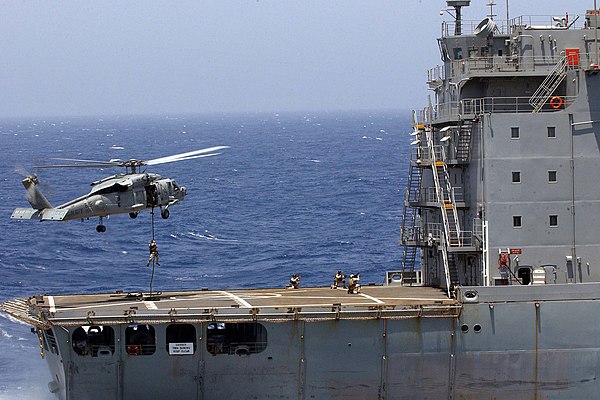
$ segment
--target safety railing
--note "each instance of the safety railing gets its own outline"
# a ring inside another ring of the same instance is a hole
[[[571,29],[582,29],[585,25],[585,16],[571,13],[559,16],[541,15],[536,15],[520,16],[513,18],[508,22],[506,20],[494,19],[496,25],[495,34],[506,35],[519,28],[526,29],[556,29],[560,30]],[[462,35],[474,35],[477,27],[481,22],[481,20],[463,20],[461,27]],[[442,21],[442,37],[455,36],[455,20]]]
[[[462,20],[461,29],[461,35],[473,35],[476,29],[481,22],[481,20]],[[441,33],[442,37],[446,37],[455,36],[456,20],[450,21],[443,21],[442,24]],[[509,32],[508,27],[506,21],[494,20],[496,27],[495,32],[498,34],[508,34]]]
[[[444,231],[443,224],[439,223],[428,223],[423,227],[401,227],[401,237],[402,243],[412,243],[417,246],[430,247],[441,244],[443,239]],[[478,249],[482,243],[482,232],[481,223],[476,223],[474,220],[473,230],[466,231],[462,230],[459,234],[460,247],[476,248]]]
[[[530,97],[487,97],[483,98],[465,99],[459,101],[441,103],[434,106],[425,108],[420,114],[426,123],[433,123],[441,119],[456,119],[466,115],[477,115],[495,113],[531,113],[534,108],[529,102]],[[561,107],[557,108],[552,107],[550,103],[546,104],[541,108],[540,112],[555,112],[567,107],[574,102],[577,96],[564,96]],[[425,117],[430,116],[431,122]]]
[[[522,28],[527,30],[534,29],[562,30],[571,29],[580,29],[585,27],[585,15],[581,14],[565,13],[567,14],[558,16],[556,15],[530,15],[518,16],[510,20],[510,27],[514,29],[518,28]]]
[[[437,203],[437,198],[436,194],[435,187],[428,187],[426,188],[416,189],[408,191],[408,201],[412,203]],[[452,187],[452,198],[458,203],[464,203],[464,195],[463,191],[461,187]],[[444,192],[444,197],[448,197],[445,194]]]
[[[476,57],[450,61],[450,74],[453,76],[466,75],[476,73],[487,73],[508,72],[512,73],[519,72],[536,72],[542,74],[546,74],[550,72],[560,60],[563,55],[556,53],[554,55],[542,56],[510,56]],[[586,53],[579,56],[583,59],[587,58]]]

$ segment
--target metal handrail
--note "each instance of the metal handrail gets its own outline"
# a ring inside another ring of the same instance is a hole
[[[543,26],[549,29],[566,29],[557,26],[553,18],[563,16],[539,15],[524,15],[513,18],[508,22],[504,20],[495,19],[497,34],[504,35],[508,35],[515,29],[519,28],[528,29],[531,27]],[[481,20],[462,20],[462,35],[473,35]],[[455,21],[442,21],[442,37],[455,36]],[[581,29],[584,25],[585,15],[568,13],[569,17],[569,22],[573,22],[578,17],[580,17],[577,22],[569,26],[570,29]]]

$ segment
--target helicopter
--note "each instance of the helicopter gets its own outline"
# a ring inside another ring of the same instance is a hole
[[[139,212],[145,209],[158,207],[162,218],[167,219],[170,214],[169,208],[183,200],[187,193],[186,187],[178,185],[174,179],[162,177],[156,173],[140,172],[141,167],[156,165],[218,155],[220,150],[228,148],[228,146],[217,146],[150,160],[141,160],[131,159],[126,161],[115,159],[108,161],[102,161],[60,158],[54,158],[54,160],[68,161],[76,164],[34,166],[34,168],[85,168],[126,167],[126,173],[113,175],[94,182],[89,193],[60,205],[53,207],[38,187],[40,182],[36,175],[28,175],[22,180],[31,208],[16,208],[11,215],[11,219],[27,219],[43,221],[68,221],[78,219],[84,220],[93,217],[99,217],[99,223],[95,229],[100,233],[107,231],[102,219],[111,215],[128,213],[131,218],[136,218]]]

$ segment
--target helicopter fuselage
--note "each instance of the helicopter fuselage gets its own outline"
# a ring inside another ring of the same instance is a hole
[[[92,190],[86,195],[59,206],[56,208],[69,210],[64,220],[68,220],[93,217],[97,216],[102,217],[114,214],[129,213],[136,213],[147,208],[161,207],[168,207],[180,201],[185,197],[186,191],[184,187],[180,187],[173,179],[163,178],[159,175],[148,173],[138,173],[136,174],[125,174],[115,175],[92,183]]]
[[[34,203],[39,198],[44,198],[36,187],[37,183],[28,178],[22,181],[28,191],[36,194],[30,201],[33,209],[16,209],[12,217],[19,219],[30,219],[67,221],[77,219],[85,219],[93,217],[105,217],[111,215],[129,213],[133,218],[138,212],[148,208],[160,207],[164,219],[169,215],[164,213],[169,207],[182,200],[187,193],[186,188],[178,185],[175,180],[150,173],[136,173],[114,175],[92,183],[92,190],[85,195],[53,208],[47,202]]]

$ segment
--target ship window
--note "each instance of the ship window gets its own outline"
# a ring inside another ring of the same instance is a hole
[[[53,329],[48,329],[44,331],[44,335],[46,346],[43,347],[48,348],[49,348],[50,352],[54,354],[59,354],[58,347],[56,341],[56,339],[52,330]]]
[[[264,351],[267,346],[267,331],[265,327],[258,323],[232,323],[216,322],[207,325],[207,351],[215,356],[221,354],[246,356]]]
[[[550,215],[549,218],[549,226],[553,227],[557,227],[558,225],[558,215]]]
[[[109,326],[82,326],[74,329],[72,336],[72,346],[75,353],[81,356],[102,357],[113,356],[115,349],[115,336],[113,328]]]
[[[456,60],[461,60],[463,59],[463,55],[462,48],[453,48],[454,58]]]
[[[521,173],[518,171],[513,171],[512,174],[512,183],[521,183]]]
[[[166,330],[166,349],[169,355],[192,355],[195,353],[197,344],[196,341],[196,330],[194,326],[190,324],[170,324]]]
[[[551,171],[553,170],[549,171],[548,172],[548,182],[551,183],[556,183],[557,181],[557,171]]]
[[[520,131],[519,127],[511,127],[511,139],[520,139]]]
[[[513,216],[513,227],[518,228],[520,228],[522,225],[522,217],[520,216]]]
[[[127,354],[132,356],[145,355],[153,355],[156,349],[156,340],[154,328],[150,325],[129,325],[125,331],[125,342]]]
[[[503,54],[503,50],[502,49],[498,49],[498,56],[502,56]]]
[[[477,48],[469,48],[469,58],[477,58],[479,54]]]
[[[547,127],[547,137],[550,138],[556,138],[556,127]]]

